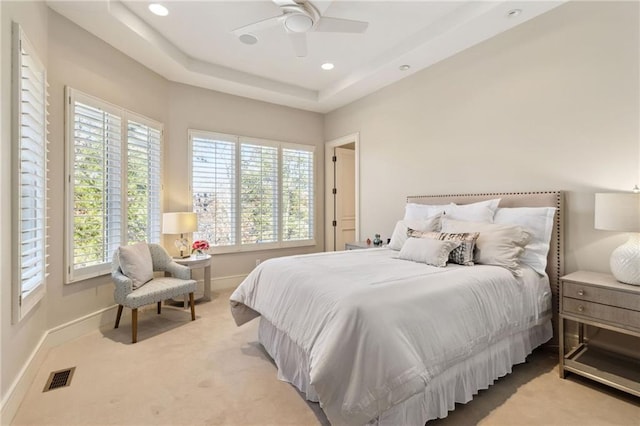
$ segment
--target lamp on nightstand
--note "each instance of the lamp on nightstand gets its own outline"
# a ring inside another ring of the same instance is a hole
[[[185,258],[190,256],[189,243],[188,239],[184,238],[184,234],[193,232],[198,230],[197,218],[197,214],[192,212],[177,212],[173,213],[163,213],[163,234],[180,234],[180,238],[175,240],[175,247],[179,250],[180,254],[178,258]]]
[[[640,285],[640,193],[595,193],[595,229],[613,231],[627,232],[632,233],[626,243],[615,249],[611,255],[610,262],[611,272],[618,281],[634,285]]]

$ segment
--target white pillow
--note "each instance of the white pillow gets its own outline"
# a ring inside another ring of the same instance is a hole
[[[446,205],[429,205],[423,204],[407,203],[405,207],[405,215],[403,220],[408,221],[416,221],[425,220],[432,217],[436,215],[442,214],[445,210]]]
[[[137,244],[119,247],[119,259],[120,267],[124,275],[131,279],[133,283],[133,289],[138,289],[153,278],[153,264],[149,248],[146,243],[135,243]]]
[[[488,222],[490,223],[494,221],[494,215],[501,199],[494,199],[470,204],[459,205],[451,203],[445,207],[445,214],[447,218],[457,220],[480,222]]]
[[[409,238],[405,243],[399,253],[399,259],[408,260],[423,263],[434,266],[441,267],[445,267],[451,251],[461,244],[459,241],[444,241],[427,238]]]
[[[521,208],[501,208],[497,209],[494,219],[494,223],[499,224],[510,224],[519,225],[526,229],[532,236],[531,241],[525,246],[525,250],[523,254],[520,258],[520,262],[528,265],[542,276],[546,273],[547,257],[554,224],[555,207],[523,207]]]
[[[402,220],[397,222],[395,227],[389,244],[387,247],[394,250],[400,250],[406,241],[407,241],[409,228],[420,231],[437,231],[440,227],[441,214],[438,214],[425,220],[418,221]]]
[[[459,221],[443,218],[442,221],[442,232],[449,233],[480,232],[480,234],[476,242],[476,253],[474,257],[474,262],[481,264],[485,264],[501,266],[507,268],[516,276],[521,276],[522,272],[520,268],[519,259],[524,252],[524,248],[530,240],[531,236],[525,229],[517,225],[493,224],[487,223]]]

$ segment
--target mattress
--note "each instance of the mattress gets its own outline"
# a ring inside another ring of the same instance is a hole
[[[416,399],[441,378],[453,371],[476,357],[509,357],[514,345],[523,353],[551,337],[549,321],[551,294],[547,280],[526,267],[522,278],[515,277],[504,268],[484,265],[469,267],[455,265],[439,268],[397,259],[397,252],[385,248],[287,257],[267,261],[254,270],[231,296],[232,312],[239,325],[258,313],[262,317],[261,340],[279,366],[287,356],[295,361],[279,369],[280,378],[293,383],[312,400],[319,400],[332,424],[363,424],[384,419],[384,415],[412,398]],[[497,375],[502,373],[507,363],[500,361]],[[268,328],[272,338],[266,338]]]

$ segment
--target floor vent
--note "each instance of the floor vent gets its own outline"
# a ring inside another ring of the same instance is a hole
[[[47,392],[59,388],[69,386],[74,373],[76,367],[73,367],[62,370],[51,372],[43,391],[43,392]]]

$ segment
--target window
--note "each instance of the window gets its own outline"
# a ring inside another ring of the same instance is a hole
[[[14,173],[13,185],[14,195],[13,220],[14,240],[17,245],[13,256],[14,286],[13,321],[17,322],[25,316],[44,295],[47,273],[47,94],[46,70],[36,55],[33,47],[18,24],[13,23],[13,73],[14,141],[13,167]]]
[[[193,210],[198,214],[198,231],[194,235],[194,239],[205,239],[219,252],[272,248],[314,244],[314,147],[200,131],[190,130],[189,135],[192,162],[191,166]]]
[[[278,147],[272,146],[263,146],[252,143],[240,143],[240,176],[241,244],[273,243],[278,241]]]
[[[304,150],[286,148],[282,149],[282,190],[283,196],[282,201],[283,241],[292,241],[313,239],[313,170],[313,152]]]
[[[160,198],[161,194],[160,167],[161,156],[160,152],[161,130],[129,119],[127,141],[128,146],[127,177],[127,213],[128,235],[127,240],[133,242],[138,241],[159,242],[161,232],[160,215]],[[157,214],[150,214],[150,212],[157,212]]]
[[[67,283],[109,273],[113,252],[118,246],[137,241],[160,242],[161,192],[161,156],[162,124],[158,123],[75,90],[68,88],[67,141],[68,168],[67,213]]]

